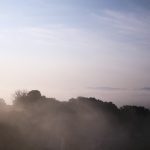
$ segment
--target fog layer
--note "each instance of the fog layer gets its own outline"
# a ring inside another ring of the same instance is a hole
[[[0,149],[3,150],[150,150],[150,145],[149,141],[150,137],[150,111],[144,107],[130,106],[124,106],[119,108],[111,102],[104,102],[100,100],[93,98],[80,97],[71,99],[67,102],[61,102],[53,98],[49,98],[42,96],[40,92],[35,90],[29,92],[19,91],[15,93],[14,101],[12,106],[8,106],[2,100],[0,106]]]

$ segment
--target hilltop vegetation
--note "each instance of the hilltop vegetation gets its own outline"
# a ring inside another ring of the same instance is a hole
[[[150,110],[143,107],[131,106],[124,106],[119,108],[111,102],[104,102],[100,100],[93,98],[89,98],[83,97],[73,98],[66,102],[59,101],[53,98],[49,98],[42,96],[40,92],[36,90],[28,92],[24,92],[20,91],[16,92],[14,101],[12,106],[5,105],[5,101],[1,100],[0,105],[0,150],[149,150],[150,148]]]

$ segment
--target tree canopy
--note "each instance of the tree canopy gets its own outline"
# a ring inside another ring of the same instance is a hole
[[[68,101],[59,101],[54,98],[48,98],[44,96],[37,90],[28,91],[18,91],[15,93],[13,105],[5,107],[5,112],[4,109],[0,109],[0,149],[5,150],[74,150],[141,150],[150,150],[150,145],[149,141],[150,137],[150,113],[149,109],[143,107],[133,106],[126,105],[119,108],[111,102],[104,102],[101,100],[96,99],[92,97],[88,98],[84,97],[73,98]],[[5,103],[1,100],[2,105]]]

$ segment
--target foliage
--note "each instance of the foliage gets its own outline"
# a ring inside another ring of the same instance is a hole
[[[150,145],[149,141],[150,137],[150,111],[144,107],[130,106],[124,106],[119,108],[111,102],[104,102],[100,100],[93,98],[80,97],[71,99],[67,102],[59,101],[54,98],[48,98],[41,95],[40,91],[36,90],[28,91],[16,91],[14,98],[14,102],[12,106],[8,106],[0,111],[0,149],[5,150],[150,150]]]

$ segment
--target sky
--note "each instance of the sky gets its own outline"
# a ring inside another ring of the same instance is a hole
[[[50,97],[54,97],[60,100],[67,100],[70,98],[79,96],[94,97],[107,101],[111,101],[119,106],[127,104],[140,105],[150,107],[150,32],[149,28],[150,24],[150,0],[126,0],[122,1],[118,0],[25,0],[4,0],[0,2],[0,97],[4,98],[7,103],[11,104],[13,99],[13,94],[18,90],[31,90],[36,89],[41,91],[43,95]]]

